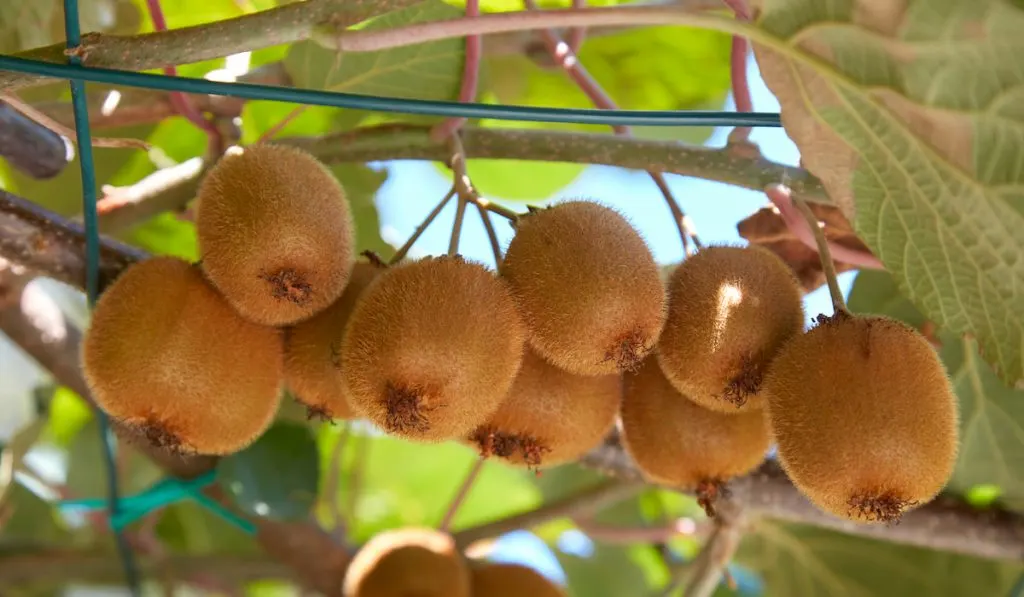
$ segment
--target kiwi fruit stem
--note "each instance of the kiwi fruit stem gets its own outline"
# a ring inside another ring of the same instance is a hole
[[[835,313],[849,314],[844,298],[838,284],[836,270],[829,246],[822,227],[805,200],[798,196],[792,195],[788,187],[777,185],[773,192],[777,194],[782,193],[789,195],[809,226],[815,239],[821,263],[827,282]]]
[[[447,255],[453,257],[458,254],[459,243],[468,200],[467,195],[459,191],[458,196],[457,210],[452,228],[449,246]]]
[[[424,232],[433,222],[448,203],[455,196],[455,187],[453,186],[449,191],[416,228],[413,233],[403,245],[394,255],[389,261],[389,265],[396,264],[405,258],[411,248]]]

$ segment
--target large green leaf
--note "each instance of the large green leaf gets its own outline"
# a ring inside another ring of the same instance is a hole
[[[721,109],[729,87],[729,37],[716,32],[676,27],[645,27],[589,37],[580,50],[578,59],[620,108],[640,110]],[[593,105],[584,92],[559,67],[543,66],[524,55],[498,55],[485,60],[487,88],[500,104],[588,108]],[[540,201],[549,197],[573,181],[584,169],[579,164],[542,164],[515,161],[471,161],[468,171],[483,193],[507,199]],[[697,144],[703,143],[714,130],[709,127],[638,127],[632,132],[638,137],[672,139]],[[607,132],[608,127],[589,125],[509,122],[483,119],[478,125],[488,128],[520,127]]]
[[[388,259],[394,252],[394,248],[383,240],[381,236],[379,219],[375,201],[376,194],[388,177],[387,169],[374,170],[363,164],[340,164],[331,166],[331,170],[345,188],[352,213],[356,231],[356,248],[359,253],[368,250],[375,252],[384,259]]]
[[[569,590],[572,597],[618,597],[628,595],[648,595],[652,587],[662,587],[668,580],[668,571],[654,548],[648,545],[637,544],[632,546],[618,546],[596,545],[590,557],[582,557],[555,550],[555,554],[567,577]]]
[[[249,514],[281,520],[304,519],[311,511],[316,499],[320,473],[316,439],[308,426],[286,421],[277,421],[249,447],[225,458],[218,464],[217,480],[232,497],[241,510]]]
[[[1007,505],[1024,510],[1024,391],[1011,389],[1000,380],[980,357],[975,343],[944,331],[937,336],[942,343],[940,355],[950,374],[960,403],[960,423],[961,443],[957,467],[947,490],[963,493],[978,485],[991,484],[998,486]],[[855,312],[887,315],[919,327],[926,319],[899,291],[891,275],[880,271],[861,271],[855,281],[848,300],[849,308]]]
[[[347,483],[359,450],[352,448],[361,442],[364,461],[357,496],[355,521],[349,521],[353,541],[362,542],[382,530],[406,526],[436,526],[440,522],[476,456],[473,450],[455,443],[421,444],[385,436],[364,436],[361,431],[354,431],[355,436],[345,449],[344,465],[338,475],[338,501],[344,505],[350,498]],[[541,494],[532,484],[529,473],[492,461],[486,463],[454,520],[453,529],[464,528],[534,508],[541,503]],[[324,426],[320,437],[321,457],[325,474],[338,433],[336,428]]]
[[[66,487],[74,499],[104,499],[108,496],[107,471],[103,440],[97,419],[94,417],[81,427],[68,446]],[[150,460],[133,447],[124,443],[114,440],[119,459],[118,477],[119,489],[125,494],[132,494],[142,491],[163,477],[163,472]]]
[[[1024,177],[1024,73],[1018,66],[1024,50],[1024,10],[1005,0],[910,0],[888,7],[866,0],[761,0],[755,47],[764,80],[779,99],[786,131],[801,150],[803,164],[823,181],[827,191],[853,223],[859,235],[895,276],[900,289],[927,317],[949,332],[974,335],[1003,380],[1024,387]]]
[[[0,528],[0,548],[9,545],[66,545],[71,535],[68,529],[58,517],[58,512],[52,505],[27,488],[19,482],[14,483],[8,496],[8,505],[11,509],[10,516]]]
[[[763,576],[765,586],[764,597],[901,597],[918,595],[930,597],[1004,596],[1024,568],[1017,564],[970,557],[862,538],[808,526],[760,520],[741,546],[736,560]]]
[[[65,40],[63,4],[60,0],[3,0],[0,4],[0,53],[11,53],[60,42]],[[112,33],[129,34],[137,31],[140,23],[140,16],[131,0],[78,0],[80,28],[83,32],[98,31]]]
[[[295,86],[359,94],[424,99],[456,99],[461,83],[461,77],[464,58],[464,41],[457,39],[451,39],[374,52],[362,53],[341,53],[327,49],[312,40],[293,44],[283,63]],[[388,13],[368,23],[365,29],[384,29],[417,22],[454,18],[461,12],[439,0],[427,0],[410,7]]]

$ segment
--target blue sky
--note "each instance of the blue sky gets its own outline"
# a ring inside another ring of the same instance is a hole
[[[589,197],[615,208],[625,215],[644,236],[659,264],[677,263],[683,255],[678,234],[662,197],[646,173],[601,166],[589,167],[576,181],[555,196],[537,199],[534,203],[566,197]],[[768,203],[761,193],[694,178],[670,175],[667,180],[682,208],[695,223],[697,232],[705,243],[745,243],[736,230],[736,223]],[[406,161],[388,164],[392,174],[377,198],[384,238],[393,245],[402,244],[447,191],[451,183],[439,174],[431,163]],[[555,580],[565,583],[565,577],[555,556],[540,539],[527,532],[517,532],[505,536],[495,547],[493,559],[520,562],[534,567]],[[752,137],[767,158],[788,165],[798,165],[799,152],[781,128],[761,128],[754,131]],[[451,202],[419,240],[410,255],[439,254],[447,251],[451,226],[455,211],[455,202]],[[475,212],[467,211],[460,243],[460,254],[488,263],[493,263],[492,252],[483,225]],[[747,65],[755,111],[778,112],[779,104],[765,86],[752,56]],[[825,286],[804,297],[808,322],[819,313],[832,314],[832,305]],[[578,532],[560,542],[559,548],[575,552],[586,551],[588,540]],[[502,218],[493,218],[503,247],[511,240],[512,231]],[[706,145],[724,146],[729,129],[717,129]],[[855,276],[854,271],[840,275],[840,287],[846,295]],[[502,202],[520,212],[525,208],[523,203]],[[487,196],[487,189],[479,189],[487,198],[501,202],[501,197]],[[731,96],[724,109],[735,109]]]

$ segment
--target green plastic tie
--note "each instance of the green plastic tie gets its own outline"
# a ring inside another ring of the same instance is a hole
[[[256,528],[251,522],[232,512],[204,494],[202,490],[213,483],[217,477],[215,471],[211,471],[199,477],[187,480],[169,477],[161,480],[140,493],[130,496],[124,496],[120,499],[118,512],[111,516],[110,525],[114,530],[120,530],[152,512],[187,499],[192,499],[202,506],[251,536],[256,533]],[[106,508],[106,500],[89,497],[88,499],[64,500],[57,503],[58,508],[67,511],[83,509],[90,510],[100,510]]]

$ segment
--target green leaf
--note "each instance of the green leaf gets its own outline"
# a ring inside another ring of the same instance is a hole
[[[243,105],[242,116],[242,145],[254,144],[268,130],[276,126],[297,111],[302,110],[274,135],[275,138],[297,136],[319,136],[351,129],[359,123],[365,113],[359,111],[318,106],[299,106],[280,102],[262,101],[248,101]]]
[[[176,29],[228,19],[243,15],[244,11],[236,0],[161,0],[160,5],[167,24],[167,29]],[[150,18],[146,0],[132,0],[145,17],[142,32],[151,32],[155,29]]]
[[[763,576],[765,587],[764,597],[834,597],[905,597],[911,595],[926,595],[930,597],[961,597],[967,595],[1005,595],[1024,568],[1017,564],[958,555],[863,538],[807,526],[759,520],[754,533],[747,536],[737,555],[737,561]]]
[[[316,500],[320,472],[316,440],[308,426],[279,420],[249,447],[222,460],[218,467],[218,480],[242,511],[259,516],[283,520],[297,520],[308,516]]]
[[[960,424],[961,444],[956,468],[947,490],[967,494],[975,485],[994,484],[1002,490],[1001,500],[1011,507],[1024,510],[1024,391],[1008,388],[981,358],[974,343],[948,331],[937,335],[943,346],[939,353],[950,375],[960,403]],[[891,275],[881,271],[863,271],[858,274],[849,296],[848,305],[853,312],[888,315],[918,327],[926,320],[899,291]]]
[[[53,44],[64,41],[63,3],[59,0],[4,0],[0,5],[0,53],[13,53],[24,50]],[[78,0],[81,31],[113,32],[127,34],[136,32],[139,24],[138,14],[128,0]]]
[[[850,219],[865,242],[895,276],[899,288],[931,321],[952,333],[971,334],[979,340],[984,355],[1007,383],[1024,388],[1024,199],[1024,75],[1017,66],[1024,49],[1024,11],[1004,0],[942,0],[910,2],[898,10],[881,10],[868,0],[763,0],[754,38],[758,61],[766,83],[780,101],[786,131],[800,149],[804,166],[821,179],[828,193]]]
[[[15,482],[11,488],[7,503],[11,509],[11,515],[0,528],[0,546],[34,544],[43,545],[67,545],[72,534],[58,517],[56,509],[49,503],[27,488],[19,482]]]
[[[362,450],[365,459],[354,520],[350,522],[353,541],[362,542],[382,530],[414,525],[435,527],[441,520],[458,488],[477,457],[474,451],[457,443],[421,444],[385,436],[364,436],[360,430],[352,430],[355,440],[350,439],[345,451],[343,470],[338,475],[338,500],[344,504],[351,498],[346,482],[356,460],[356,454]],[[453,528],[457,530],[534,508],[541,503],[541,495],[531,482],[531,474],[490,460],[485,465],[454,520]],[[327,468],[338,430],[327,427],[321,433],[320,444],[323,469]],[[362,449],[352,449],[362,441]]]
[[[284,62],[285,67],[297,87],[320,89],[360,94],[409,98],[454,100],[458,96],[464,58],[464,41],[457,39],[451,39],[368,53],[341,53],[327,49],[312,41],[293,44]],[[412,23],[459,17],[460,11],[438,0],[427,0],[411,7],[387,13],[369,22],[364,29],[384,29]]]
[[[729,37],[713,31],[674,27],[642,27],[588,38],[580,50],[579,59],[591,75],[620,108],[638,110],[722,109],[729,87]],[[531,58],[521,55],[498,55],[485,60],[484,79],[489,96],[493,95],[495,103],[558,107],[589,108],[594,106],[583,91],[557,66],[540,66]],[[518,161],[470,160],[468,172],[482,193],[504,199],[537,201],[548,198],[575,180],[584,170],[583,165]],[[635,127],[632,134],[639,137],[676,140],[702,145],[714,130],[710,127]],[[512,122],[486,119],[475,124],[487,128],[536,128],[607,133],[609,127],[590,125]]]
[[[67,473],[66,486],[70,494],[75,499],[106,498],[108,494],[107,487],[107,472],[102,437],[99,431],[99,421],[94,417],[81,427],[68,446],[67,457]],[[163,477],[164,473],[149,459],[129,444],[115,441],[115,453],[123,464],[119,468],[118,475],[119,487],[124,494],[131,494],[141,492]]]
[[[330,169],[342,184],[346,192],[352,213],[356,231],[356,248],[358,253],[368,250],[376,252],[382,259],[389,259],[395,249],[381,238],[379,217],[374,197],[389,176],[386,169],[375,170],[363,164],[334,164]]]
[[[59,386],[54,392],[51,398],[49,408],[49,414],[43,436],[47,440],[63,446],[68,444],[85,425],[89,422],[93,415],[88,403],[73,391],[63,386]]]
[[[191,501],[185,501],[167,507],[161,515],[156,527],[157,534],[170,550],[191,555],[235,553],[236,554],[256,553],[260,550],[252,537],[237,527],[196,503]]]
[[[663,586],[668,580],[668,571],[653,547],[647,545],[621,546],[612,546],[596,544],[593,553],[585,558],[555,550],[555,554],[567,577],[570,594],[574,597],[618,597],[626,595],[642,595],[649,594],[651,588]]]

